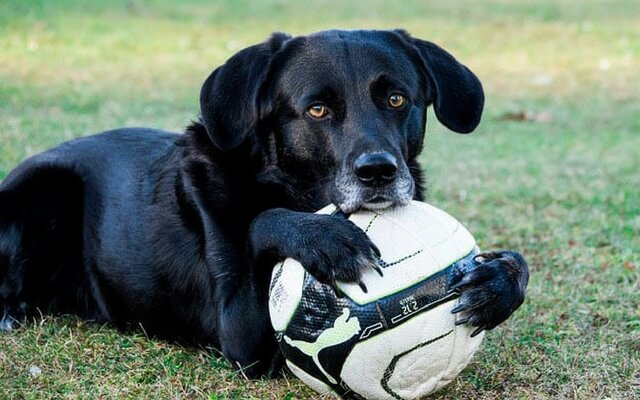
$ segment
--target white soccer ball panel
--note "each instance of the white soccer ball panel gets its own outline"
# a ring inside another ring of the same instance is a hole
[[[399,359],[395,367],[396,372],[389,381],[389,387],[402,398],[409,399],[416,399],[435,392],[450,383],[469,363],[481,343],[484,336],[484,331],[475,337],[470,337],[471,333],[475,328],[466,325],[454,326],[452,334],[438,341],[415,350]],[[444,347],[451,351],[449,357],[433,361],[434,354],[441,353]],[[433,360],[430,364],[425,369],[425,360]],[[415,383],[410,386],[405,382]],[[450,304],[458,304],[458,300]],[[453,320],[460,318],[458,314]],[[426,375],[430,379],[424,379]]]
[[[447,384],[451,380],[446,380],[444,371],[449,367],[450,359],[444,353],[448,353],[444,349],[450,350],[454,343],[454,339],[451,334],[429,345],[413,350],[399,359],[395,366],[395,372],[388,381],[388,387],[396,394],[404,399],[417,399],[431,393],[435,392],[438,388]],[[434,358],[440,355],[444,356],[441,358]]]
[[[332,214],[337,211],[337,207],[333,204],[329,204],[316,212],[316,214],[323,214],[327,215]]]
[[[275,331],[284,331],[288,325],[301,300],[305,275],[305,271],[301,264],[293,259],[287,259],[275,266],[272,274],[272,278],[269,299],[269,312],[272,325]]]
[[[466,364],[459,364],[460,360],[451,358],[454,351],[454,341],[464,346],[463,337],[470,339],[468,329],[464,333],[468,336],[460,336],[461,340],[456,340],[458,326],[453,325],[456,317],[450,311],[458,303],[456,299],[417,316],[390,331],[382,333],[356,345],[346,359],[341,372],[341,377],[351,389],[367,398],[374,399],[391,399],[395,398],[382,385],[383,378],[393,361],[394,357],[405,354],[399,358],[387,383],[389,389],[405,398],[414,399],[431,393],[450,381]],[[440,337],[437,341],[422,347],[418,346]],[[453,375],[450,371],[456,371]]]
[[[381,251],[383,260],[395,261],[422,250],[425,247],[420,238],[415,236],[413,232],[395,221],[385,217],[388,213],[392,213],[394,209],[384,209],[386,210],[372,211],[364,210],[350,216],[349,219],[365,232]]]
[[[485,331],[483,331],[474,337],[471,337],[471,333],[477,328],[467,324],[456,326],[455,333],[455,339],[452,350],[450,367],[443,377],[443,380],[451,381],[458,375],[471,360],[476,352],[479,348],[485,335]],[[464,317],[458,313],[456,319]],[[444,383],[436,389],[436,390],[444,386],[447,383]]]
[[[306,372],[290,361],[286,359],[286,365],[291,371],[295,375],[303,381],[303,382],[321,395],[329,395],[334,393],[328,385],[316,378]]]

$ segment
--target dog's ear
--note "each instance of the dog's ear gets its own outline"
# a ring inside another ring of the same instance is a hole
[[[458,62],[452,55],[433,43],[412,37],[406,32],[399,30],[397,32],[417,50],[430,85],[428,97],[428,102],[433,104],[437,119],[448,128],[459,133],[471,133],[480,122],[484,104],[484,94],[482,86],[477,76],[465,66]]]
[[[210,138],[217,147],[223,150],[230,150],[241,144],[255,129],[260,113],[258,96],[261,87],[266,79],[270,63],[274,55],[290,37],[282,33],[276,33],[266,42],[249,47],[239,52],[232,57],[223,65],[213,71],[203,84],[200,95],[201,117]]]

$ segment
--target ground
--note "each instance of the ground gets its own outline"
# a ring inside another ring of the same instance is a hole
[[[457,380],[433,398],[484,399],[640,399],[640,72],[640,3],[636,1],[509,0],[428,2],[419,0],[346,2],[275,0],[254,1],[85,1],[3,0],[0,4],[0,180],[23,158],[71,138],[119,126],[146,126],[180,130],[197,116],[199,86],[211,70],[240,48],[263,40],[272,30],[299,34],[327,28],[405,28],[415,35],[439,43],[476,71],[486,87],[487,101],[483,122],[474,134],[465,136],[449,133],[430,115],[423,161],[429,180],[428,200],[463,221],[484,249],[518,249],[528,258],[532,272],[527,301],[506,323],[488,334],[478,355]],[[0,398],[104,398],[307,399],[315,395],[295,378],[247,381],[211,349],[189,349],[147,338],[142,331],[124,335],[107,326],[88,325],[71,317],[47,317],[30,322],[10,335],[0,334]]]

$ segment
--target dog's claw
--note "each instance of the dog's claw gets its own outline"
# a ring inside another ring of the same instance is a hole
[[[371,247],[373,251],[378,258],[381,257],[381,253],[379,249],[375,244],[371,243]]]
[[[371,268],[375,270],[380,276],[380,277],[384,277],[383,272],[379,265],[376,263],[372,263],[371,266]]]
[[[485,330],[486,326],[484,324],[473,331],[470,336],[473,337],[477,336],[480,333],[484,330]]]
[[[456,326],[465,324],[465,323],[469,322],[470,318],[471,317],[468,317],[457,320],[454,324],[456,325]]]
[[[339,298],[344,297],[344,295],[337,285],[337,281],[333,280],[329,283],[329,285],[332,289],[333,290],[335,295]]]
[[[461,281],[451,286],[450,285],[449,292],[460,292],[461,289],[469,284],[469,282],[464,280],[461,280]]]
[[[364,293],[368,293],[368,290],[365,284],[363,284],[365,283],[361,281],[359,282],[358,283],[358,284],[361,289]]]
[[[466,304],[462,303],[459,304],[451,310],[451,313],[454,314],[461,312],[467,309],[467,308]]]

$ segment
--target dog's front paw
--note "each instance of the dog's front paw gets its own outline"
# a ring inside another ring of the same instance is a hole
[[[361,272],[367,268],[372,268],[381,273],[377,263],[380,252],[363,231],[350,221],[341,217],[324,215],[314,215],[312,219],[303,223],[308,226],[302,235],[302,243],[298,245],[290,256],[298,261],[320,282],[331,285],[337,293],[340,293],[336,285],[336,281],[358,283],[365,293],[368,289],[360,280]]]
[[[492,329],[505,320],[523,303],[529,275],[527,263],[520,254],[509,251],[500,251],[479,254],[474,259],[474,267],[462,274],[451,283],[450,290],[460,292],[460,302],[451,312],[456,313],[462,313],[462,318],[457,321],[456,325],[469,323],[476,328],[470,336],[475,336],[484,330]]]
[[[342,216],[304,213],[282,209],[271,209],[260,214],[252,223],[250,228],[249,243],[250,252],[257,265],[273,266],[277,260],[292,258],[301,263],[303,267],[321,283],[330,284],[339,295],[336,281],[359,283],[364,292],[368,290],[360,280],[363,269],[372,268],[381,274],[378,262],[380,252],[363,231],[352,222]]]

